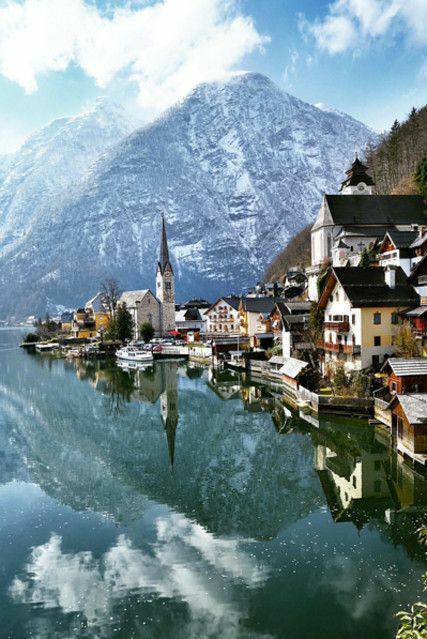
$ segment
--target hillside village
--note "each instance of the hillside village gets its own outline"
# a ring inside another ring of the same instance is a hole
[[[291,267],[280,281],[260,283],[244,293],[226,295],[212,302],[195,298],[179,305],[175,303],[175,274],[169,253],[166,220],[161,220],[159,260],[156,269],[156,291],[148,289],[121,291],[115,282],[112,295],[106,287],[77,309],[51,321],[56,342],[66,349],[74,346],[73,354],[87,354],[87,341],[92,354],[100,344],[115,344],[115,340],[150,341],[160,357],[162,350],[173,356],[173,347],[197,361],[244,371],[281,386],[284,397],[292,405],[307,413],[334,412],[371,415],[372,421],[388,429],[392,443],[402,454],[423,465],[427,465],[427,214],[425,201],[418,195],[377,195],[369,169],[356,155],[337,195],[325,194],[311,230],[311,265],[305,269]],[[120,312],[128,317],[128,333],[116,334],[111,330],[114,317]],[[50,349],[51,339],[36,346]]]

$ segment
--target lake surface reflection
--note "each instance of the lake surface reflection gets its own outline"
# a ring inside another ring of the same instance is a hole
[[[323,420],[317,428],[287,412],[277,395],[266,387],[255,386],[228,371],[215,374],[187,363],[166,362],[142,371],[123,371],[112,363],[57,360],[18,350],[19,333],[2,329],[0,335],[0,636],[9,638],[132,637],[282,637],[289,638],[392,637],[396,627],[394,612],[422,596],[423,554],[413,535],[427,505],[427,481],[396,457],[377,438],[372,427],[359,420]]]

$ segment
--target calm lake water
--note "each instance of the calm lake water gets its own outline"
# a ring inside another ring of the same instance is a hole
[[[108,362],[86,365],[23,352],[18,347],[20,332],[0,329],[0,637],[5,638],[193,638],[282,637],[288,639],[392,638],[396,628],[395,612],[422,597],[421,577],[426,561],[413,533],[427,505],[427,482],[378,441],[372,428],[362,421],[323,420],[317,428],[296,417],[288,418],[279,399],[265,387],[256,387],[227,372],[214,376],[206,370],[173,362],[159,364],[143,372],[126,373]]]

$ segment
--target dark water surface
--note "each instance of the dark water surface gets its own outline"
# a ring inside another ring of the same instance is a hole
[[[396,628],[395,611],[422,597],[420,577],[426,565],[414,532],[427,504],[426,480],[381,445],[372,427],[361,421],[323,420],[318,429],[297,418],[287,419],[281,403],[267,388],[250,386],[229,373],[216,374],[186,364],[164,363],[142,372],[125,373],[109,362],[85,364],[25,353],[16,347],[20,333],[0,329],[0,638],[194,638],[281,637],[289,639],[392,638]]]

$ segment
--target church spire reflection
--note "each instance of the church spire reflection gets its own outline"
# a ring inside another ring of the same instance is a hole
[[[177,374],[178,365],[174,362],[170,362],[166,367],[162,367],[163,381],[163,390],[160,397],[160,406],[161,416],[166,435],[168,448],[169,461],[172,468],[174,464],[176,432],[179,420],[178,403]]]

